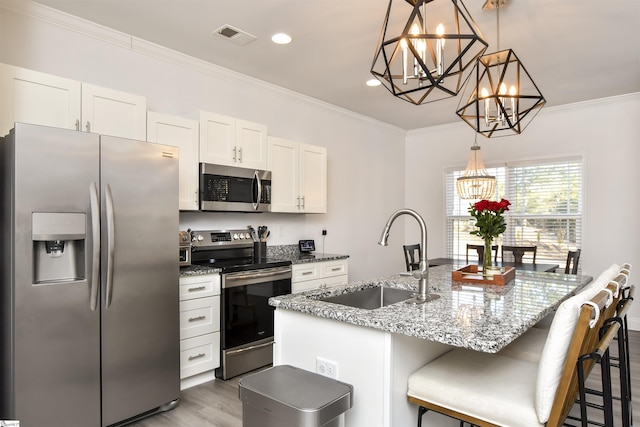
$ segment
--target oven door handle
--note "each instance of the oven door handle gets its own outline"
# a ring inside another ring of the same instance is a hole
[[[263,282],[267,279],[272,280],[282,280],[291,279],[292,275],[290,266],[289,267],[281,268],[268,269],[268,271],[257,271],[237,273],[231,273],[223,274],[223,288],[228,288]]]

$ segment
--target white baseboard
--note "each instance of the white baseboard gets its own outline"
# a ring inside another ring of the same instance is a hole
[[[180,385],[180,389],[183,390],[211,381],[216,379],[215,374],[215,370],[211,370],[193,376],[182,379]]]

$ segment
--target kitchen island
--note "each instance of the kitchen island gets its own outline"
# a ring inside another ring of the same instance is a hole
[[[326,302],[320,299],[381,285],[390,287],[417,290],[417,281],[410,277],[396,276],[351,283],[345,286],[271,298],[270,304],[276,307],[274,365],[287,364],[316,372],[318,362],[335,372],[336,378],[354,386],[354,407],[344,415],[347,427],[388,427],[416,425],[417,408],[406,401],[407,379],[412,372],[455,346],[495,354],[591,281],[591,277],[536,272],[518,271],[515,279],[503,286],[470,284],[451,281],[451,264],[431,268],[429,292],[439,294],[440,298],[424,304],[415,305],[402,302],[371,310],[362,309]],[[455,421],[443,416],[431,415],[430,425],[457,425]]]

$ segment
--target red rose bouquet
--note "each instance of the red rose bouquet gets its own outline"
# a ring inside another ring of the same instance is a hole
[[[483,239],[485,244],[485,248],[483,260],[483,267],[491,267],[491,241],[506,231],[506,225],[503,213],[509,210],[510,202],[504,198],[498,201],[481,200],[471,205],[468,210],[471,216],[476,219],[476,229],[469,233],[475,235]]]

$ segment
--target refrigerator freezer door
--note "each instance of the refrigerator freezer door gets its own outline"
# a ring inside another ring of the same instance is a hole
[[[99,182],[99,139],[97,135],[33,125],[16,124],[14,134],[6,139],[2,167],[11,169],[6,183],[3,203],[5,226],[11,235],[3,238],[4,254],[11,257],[12,269],[3,269],[1,281],[13,297],[10,322],[3,321],[3,333],[12,335],[10,348],[2,349],[10,355],[0,375],[3,390],[10,390],[9,419],[19,419],[24,426],[100,426],[100,311],[91,310],[90,290],[93,238],[91,225],[90,192],[91,184]],[[73,274],[50,274],[47,269],[65,270],[69,267]],[[45,212],[51,221],[32,220],[39,217]],[[52,279],[39,282],[38,274]],[[59,230],[73,230],[70,234]],[[34,236],[33,224],[38,229]]]
[[[103,386],[102,409],[103,425],[107,426],[161,406],[179,397],[179,344],[178,249],[175,237],[178,228],[178,152],[176,148],[150,143],[105,136],[101,136],[102,270],[102,376]]]

